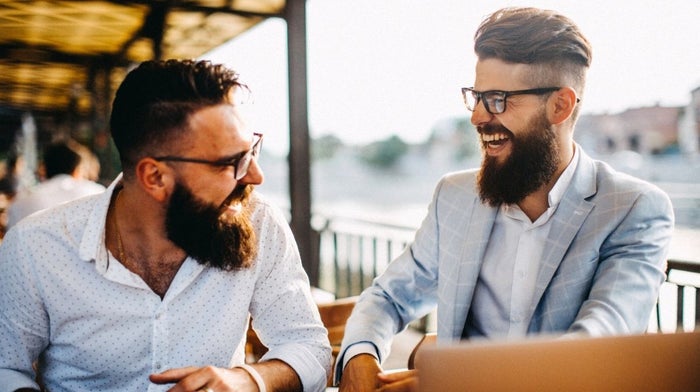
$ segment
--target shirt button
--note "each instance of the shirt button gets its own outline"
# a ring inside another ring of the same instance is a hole
[[[162,366],[161,363],[157,362],[155,365],[155,369],[160,370]]]

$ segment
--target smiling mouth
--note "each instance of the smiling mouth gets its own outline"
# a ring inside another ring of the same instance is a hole
[[[507,134],[503,133],[494,133],[490,134],[482,133],[480,135],[481,140],[485,147],[490,148],[497,148],[505,144],[511,138]]]
[[[243,210],[244,206],[247,202],[249,196],[253,189],[251,186],[247,185],[237,186],[232,192],[226,200],[221,207],[222,213],[228,212],[236,215]]]
[[[239,213],[242,209],[242,203],[238,202],[235,202],[229,205],[228,204],[227,210],[228,210],[235,213]]]

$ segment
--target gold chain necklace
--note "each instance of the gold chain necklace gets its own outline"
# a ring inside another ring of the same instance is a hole
[[[116,233],[119,261],[126,264],[126,259],[119,227],[117,217],[117,206],[119,199],[121,195],[121,188],[115,197],[113,214],[112,219],[113,226]]]

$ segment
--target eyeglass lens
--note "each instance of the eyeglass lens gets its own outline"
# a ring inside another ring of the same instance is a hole
[[[239,180],[246,176],[251,162],[255,158],[257,158],[261,150],[262,144],[262,137],[260,137],[255,143],[250,150],[245,153],[238,162],[236,166],[235,180]]]
[[[504,94],[496,91],[491,91],[482,93],[471,90],[465,90],[463,93],[466,106],[470,111],[474,111],[479,101],[482,100],[486,109],[489,113],[496,114],[503,113],[505,110],[505,104],[506,100]]]

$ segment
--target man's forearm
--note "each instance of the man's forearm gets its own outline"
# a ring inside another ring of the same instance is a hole
[[[340,385],[340,392],[365,392],[374,391],[377,386],[377,374],[382,371],[381,367],[375,357],[369,354],[360,354],[350,359],[343,370]]]
[[[269,391],[289,392],[298,391],[302,391],[302,384],[298,375],[294,369],[286,363],[280,360],[273,359],[271,360],[249,365],[254,368],[260,375],[264,381],[268,392]]]

